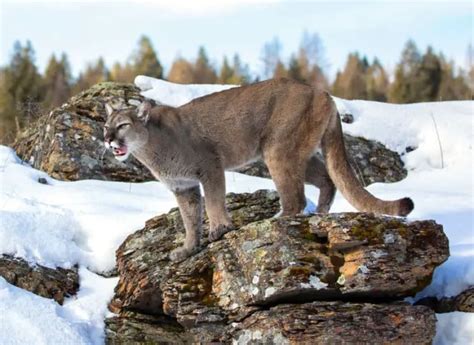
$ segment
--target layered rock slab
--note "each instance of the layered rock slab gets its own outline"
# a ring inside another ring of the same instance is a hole
[[[348,213],[281,218],[270,218],[279,208],[278,198],[274,192],[260,191],[253,194],[228,194],[227,204],[234,223],[239,229],[226,234],[222,240],[207,245],[197,254],[178,264],[169,261],[168,253],[184,241],[184,229],[177,209],[148,221],[145,228],[128,237],[116,253],[120,279],[111,307],[114,312],[133,311],[153,315],[167,315],[177,319],[180,324],[189,329],[208,324],[225,325],[245,319],[257,311],[282,303],[300,303],[325,300],[335,300],[365,302],[379,302],[411,296],[429,284],[433,270],[448,258],[448,241],[441,226],[432,221],[408,222],[400,218],[384,217],[363,213]]]
[[[279,305],[268,310],[256,312],[242,322],[231,325],[228,329],[228,338],[222,342],[237,344],[360,344],[431,344],[431,340],[435,332],[436,317],[427,307],[413,307],[408,305],[331,302],[313,302],[299,305],[287,304]]]
[[[57,268],[55,269],[39,265],[31,265],[23,259],[14,257],[9,255],[0,255],[0,276],[11,284],[36,294],[40,296],[53,299],[62,305],[65,298],[76,294],[79,287],[79,277],[76,269],[71,269]]]
[[[384,304],[329,302],[313,302],[302,304],[282,304],[266,310],[257,311],[241,321],[228,324],[216,323],[202,324],[192,328],[184,328],[171,319],[160,316],[155,316],[126,312],[118,316],[106,320],[106,340],[107,344],[155,344],[160,343],[189,344],[193,343],[252,344],[348,344],[360,343],[381,344],[430,344],[435,332],[436,317],[431,310],[423,306],[414,307],[404,304]]]

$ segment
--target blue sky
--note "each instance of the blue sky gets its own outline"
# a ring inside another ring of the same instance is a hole
[[[303,31],[319,33],[324,45],[326,58],[330,65],[327,72],[332,78],[337,70],[343,68],[348,52],[358,51],[371,59],[376,55],[388,69],[392,69],[398,60],[404,44],[409,38],[414,39],[420,49],[424,51],[429,44],[457,62],[458,66],[465,67],[467,47],[473,39],[473,7],[471,1],[342,1],[202,0],[189,1],[101,0],[64,1],[46,0],[0,0],[0,65],[6,64],[10,57],[14,40],[31,40],[36,51],[37,63],[42,70],[52,53],[67,52],[75,74],[90,61],[102,55],[109,66],[116,61],[125,61],[135,47],[140,35],[145,34],[151,38],[166,72],[177,54],[187,58],[195,58],[199,45],[204,45],[216,64],[220,64],[224,54],[231,56],[237,51],[254,72],[260,73],[262,68],[260,59],[263,45],[277,35],[283,46],[282,56],[285,60],[298,47]]]

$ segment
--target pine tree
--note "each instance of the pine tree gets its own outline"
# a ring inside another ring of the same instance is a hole
[[[439,58],[441,66],[441,80],[438,91],[437,100],[443,101],[448,100],[464,100],[471,99],[471,91],[467,83],[467,80],[462,70],[459,71],[456,76],[455,69],[455,65],[453,61],[446,61],[445,57],[441,54]]]
[[[108,70],[102,57],[101,57],[94,63],[88,64],[84,72],[81,73],[78,79],[76,84],[73,89],[75,94],[76,93],[80,92],[92,86],[93,85],[101,82],[110,80],[110,74]]]
[[[471,43],[468,47],[467,50],[467,72],[465,76],[466,82],[470,90],[470,99],[474,99],[474,49]]]
[[[421,63],[421,57],[414,41],[410,40],[405,44],[401,57],[400,62],[397,64],[395,72],[395,79],[390,88],[389,93],[389,101],[396,103],[403,103],[416,102],[417,98],[416,90],[414,89],[417,70],[418,70]]]
[[[142,36],[139,41],[137,51],[133,54],[131,59],[134,70],[135,75],[143,75],[156,78],[163,78],[163,69],[161,64],[154,49],[150,39],[146,36]]]
[[[302,68],[296,56],[292,55],[290,58],[288,69],[288,77],[295,80],[303,82],[306,82],[302,73]]]
[[[366,81],[367,99],[382,102],[386,102],[389,83],[388,77],[383,67],[377,58],[375,58],[372,64],[367,68],[366,77]]]
[[[198,51],[198,56],[195,63],[194,70],[194,83],[199,84],[214,84],[217,80],[217,76],[215,71],[211,65],[204,47],[201,46]]]
[[[368,95],[366,81],[366,76],[368,69],[368,63],[365,57],[361,59],[358,53],[350,53],[348,57],[344,70],[338,73],[335,81],[333,85],[333,93],[337,96],[348,99],[367,99]]]
[[[332,94],[339,97],[343,97],[344,93],[344,89],[343,82],[344,77],[342,72],[338,70],[336,74],[336,77],[333,83],[332,88]]]
[[[273,76],[275,78],[288,78],[289,76],[288,70],[286,68],[284,64],[280,61],[278,61],[274,71]]]
[[[230,84],[232,79],[234,75],[234,70],[230,65],[226,56],[224,56],[223,62],[220,71],[218,81],[221,84]]]
[[[434,53],[431,47],[428,47],[426,53],[422,56],[421,61],[414,73],[414,78],[412,90],[412,94],[413,100],[418,102],[435,101],[437,98],[442,76],[441,65],[438,57]]]
[[[282,63],[280,57],[282,45],[278,37],[274,37],[270,42],[265,43],[263,49],[262,48],[261,60],[263,64],[263,75],[265,79],[271,78],[273,76],[274,78],[278,67],[281,73],[281,67]]]
[[[328,82],[324,73],[324,69],[326,65],[323,46],[319,35],[315,33],[310,34],[305,31],[302,38],[300,45],[297,59],[300,67],[301,81],[318,88],[326,89],[328,86]]]
[[[55,107],[60,105],[66,101],[71,95],[71,78],[70,65],[68,61],[67,55],[63,53],[60,60],[57,60],[54,54],[51,57],[47,66],[44,77],[45,95],[45,103],[46,107]]]
[[[241,85],[248,84],[250,80],[248,65],[242,63],[239,55],[235,54],[233,58],[233,64],[232,68],[233,72],[233,75],[229,82],[231,84]]]
[[[12,140],[17,132],[23,128],[26,123],[39,116],[41,111],[41,102],[44,98],[44,94],[41,77],[37,70],[34,51],[30,41],[23,46],[17,41],[14,45],[14,49],[12,57],[8,66],[3,69],[1,73],[2,81],[0,84],[0,136],[0,140],[4,141]]]
[[[193,66],[190,62],[183,58],[178,57],[173,63],[168,76],[168,80],[175,83],[189,84],[194,82],[194,75]]]
[[[115,62],[110,72],[110,80],[117,82],[129,83],[133,83],[134,82],[135,74],[134,70],[130,63],[126,62],[123,66],[119,62]]]
[[[17,129],[17,119],[15,105],[15,100],[8,90],[7,80],[6,76],[7,72],[6,68],[0,70],[0,144],[9,144],[14,140]]]

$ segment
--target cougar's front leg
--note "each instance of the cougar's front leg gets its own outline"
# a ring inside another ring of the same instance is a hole
[[[225,175],[223,169],[214,169],[206,174],[201,181],[204,190],[205,198],[205,206],[209,221],[210,228],[209,231],[209,241],[216,241],[224,234],[233,229],[231,221],[226,209],[225,202]]]
[[[185,241],[183,246],[174,250],[170,254],[170,259],[173,261],[181,261],[198,251],[200,240],[202,222],[202,218],[201,195],[199,185],[187,189],[174,191],[184,225],[186,233]]]

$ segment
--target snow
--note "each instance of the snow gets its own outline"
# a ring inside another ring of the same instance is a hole
[[[0,252],[24,258],[33,264],[67,268],[77,264],[80,268],[81,287],[77,296],[67,299],[64,306],[17,288],[0,279],[0,330],[2,344],[15,344],[26,343],[103,344],[103,320],[117,280],[104,278],[94,273],[108,271],[114,267],[116,249],[129,234],[142,227],[147,219],[166,212],[177,205],[173,196],[160,182],[126,183],[86,180],[74,182],[65,182],[56,180],[22,162],[11,148],[0,146]],[[363,101],[350,101],[334,98],[341,113],[350,112],[354,117],[354,123],[343,125],[345,132],[382,142],[388,147],[400,153],[409,171],[407,179],[397,183],[371,185],[368,189],[380,198],[393,199],[409,196],[415,201],[415,209],[408,219],[434,219],[443,226],[450,241],[451,257],[435,271],[431,285],[417,295],[414,300],[427,296],[454,296],[474,283],[474,230],[473,155],[473,101],[423,103],[407,105],[396,105]],[[179,85],[138,75],[135,82],[143,91],[143,95],[165,104],[176,106],[184,104],[196,97],[234,87],[227,85]],[[474,338],[473,314],[459,313],[438,314],[436,344],[466,343]],[[258,189],[275,189],[271,180],[229,172],[225,174],[227,192],[252,192]],[[331,212],[355,211],[338,193]],[[306,186],[307,201],[317,201],[318,190],[311,186]],[[37,182],[40,177],[46,179],[47,185]],[[308,211],[315,208],[314,203],[308,202]],[[406,154],[406,147],[417,148]],[[443,159],[441,157],[438,134],[441,142]]]
[[[434,345],[465,345],[473,343],[474,327],[474,313],[452,312],[454,313],[437,314],[437,330],[435,338],[433,342]]]
[[[185,104],[196,98],[201,97],[216,92],[232,88],[239,85],[226,85],[204,84],[185,85],[172,83],[159,79],[143,76],[137,76],[135,79],[135,83],[142,91],[142,95],[147,98],[152,99],[160,103],[171,106],[177,107]]]
[[[0,344],[5,345],[42,344],[86,345],[91,344],[98,345],[104,343],[104,319],[108,313],[107,304],[113,295],[113,291],[118,279],[114,278],[108,279],[103,278],[83,268],[79,270],[81,287],[77,295],[68,299],[62,307],[53,300],[41,297],[25,290],[16,287],[6,282],[4,278],[0,277]]]

